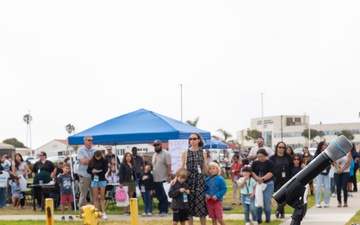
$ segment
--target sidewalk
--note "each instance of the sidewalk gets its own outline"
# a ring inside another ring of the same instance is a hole
[[[301,223],[303,225],[316,225],[320,224],[335,225],[343,225],[351,219],[356,213],[359,209],[357,202],[359,199],[360,193],[353,193],[353,197],[348,197],[348,203],[349,207],[345,208],[342,207],[340,208],[337,207],[337,197],[331,197],[330,202],[330,208],[317,208],[314,206],[308,209],[306,215]],[[0,215],[0,220],[45,220],[45,214],[43,215]],[[139,221],[158,220],[172,220],[172,214],[165,217],[162,217],[154,215],[150,217],[142,217],[140,214],[138,218]],[[224,214],[224,220],[244,220],[244,214]],[[131,216],[119,215],[107,215],[109,220],[117,221],[124,220],[130,220]],[[284,222],[279,225],[290,225],[292,220],[291,218],[291,214],[286,214],[285,217]],[[61,220],[61,215],[54,215],[54,220]],[[83,221],[83,219],[75,218],[74,217],[74,221]],[[272,214],[271,220],[276,220],[274,214]]]
[[[320,224],[333,225],[343,225],[349,221],[356,213],[359,209],[358,203],[359,199],[360,193],[353,192],[353,197],[348,197],[348,207],[344,208],[345,207],[337,207],[337,197],[330,197],[330,208],[317,208],[314,206],[306,211],[307,213],[301,223],[303,225],[316,225]],[[287,215],[284,222],[279,225],[287,225],[291,224],[292,219],[291,218],[291,214]],[[322,202],[322,207],[325,204]]]

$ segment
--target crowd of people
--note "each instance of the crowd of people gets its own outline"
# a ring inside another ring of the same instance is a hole
[[[78,166],[73,177],[70,173],[72,165],[68,161],[58,163],[56,169],[52,162],[47,159],[46,152],[39,152],[39,159],[34,165],[31,170],[20,154],[16,153],[13,160],[6,155],[0,156],[0,171],[7,171],[12,182],[10,187],[0,187],[0,208],[6,206],[7,199],[11,198],[14,208],[23,208],[25,204],[24,190],[20,187],[23,180],[27,180],[31,172],[33,179],[33,184],[41,184],[55,181],[58,187],[59,204],[61,208],[62,219],[65,220],[64,211],[68,208],[69,220],[72,220],[72,207],[77,196],[73,196],[72,184],[76,179],[78,198],[78,206],[82,207],[89,203],[102,210],[103,219],[107,219],[105,202],[106,188],[108,184],[118,184],[119,189],[126,187],[128,198],[138,197],[135,189],[139,188],[144,204],[144,211],[142,216],[153,216],[153,196],[158,199],[158,215],[162,217],[167,216],[169,208],[168,196],[172,199],[173,225],[179,223],[184,225],[186,220],[190,225],[194,224],[194,217],[199,217],[201,225],[206,225],[206,215],[212,219],[212,224],[225,224],[223,217],[223,201],[227,188],[222,169],[217,161],[211,159],[210,152],[202,149],[204,141],[199,133],[192,133],[188,140],[189,148],[183,151],[180,168],[176,171],[172,171],[170,153],[162,148],[161,140],[155,140],[153,144],[155,151],[151,160],[147,162],[137,154],[137,148],[133,147],[131,152],[126,152],[122,161],[112,152],[112,146],[106,146],[107,154],[93,148],[93,136],[84,136],[84,145],[78,149],[77,154]],[[311,155],[308,148],[304,147],[302,153],[294,153],[293,149],[281,141],[277,143],[274,150],[264,145],[264,138],[259,136],[256,140],[257,145],[250,149],[248,157],[242,159],[236,154],[227,160],[230,169],[232,188],[232,205],[243,205],[246,225],[251,224],[250,215],[254,225],[262,223],[264,218],[266,223],[270,222],[271,216],[271,205],[272,195],[326,149],[327,143],[323,141],[318,144],[315,154]],[[348,207],[347,200],[352,191],[357,191],[356,173],[360,156],[353,143],[353,149],[345,156],[337,160],[315,178],[316,186],[315,196],[317,208],[329,207],[331,192],[333,197],[337,196],[338,207]],[[284,208],[286,203],[278,204],[274,215],[278,218],[285,218]],[[37,203],[40,208],[42,204],[41,188],[34,188]],[[305,195],[305,211],[307,206],[306,202],[308,188],[313,195],[313,182],[309,183]],[[130,205],[124,205],[124,215],[131,215]],[[164,183],[170,183],[169,191],[164,187]],[[112,193],[117,192],[117,186],[115,188]],[[322,193],[324,196],[322,206]]]

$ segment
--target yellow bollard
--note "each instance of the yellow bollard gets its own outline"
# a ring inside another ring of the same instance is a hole
[[[137,198],[131,198],[130,201],[131,222],[131,225],[138,225],[138,207]]]
[[[53,199],[51,198],[46,198],[45,202],[46,220],[46,225],[54,225],[54,206]]]

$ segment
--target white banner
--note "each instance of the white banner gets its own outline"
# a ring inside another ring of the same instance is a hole
[[[186,139],[178,139],[176,140],[170,140],[168,141],[169,147],[169,152],[171,155],[172,164],[171,167],[172,172],[174,175],[181,165],[181,161],[182,153],[183,152],[188,149],[189,145],[188,144],[188,140]]]

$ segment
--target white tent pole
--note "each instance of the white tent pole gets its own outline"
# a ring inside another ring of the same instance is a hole
[[[75,182],[74,178],[73,169],[72,157],[71,148],[69,147],[69,143],[67,146],[67,152],[69,152],[70,162],[70,168],[72,180],[72,188],[74,203],[74,210],[76,213],[77,209],[76,202],[75,187]]]

